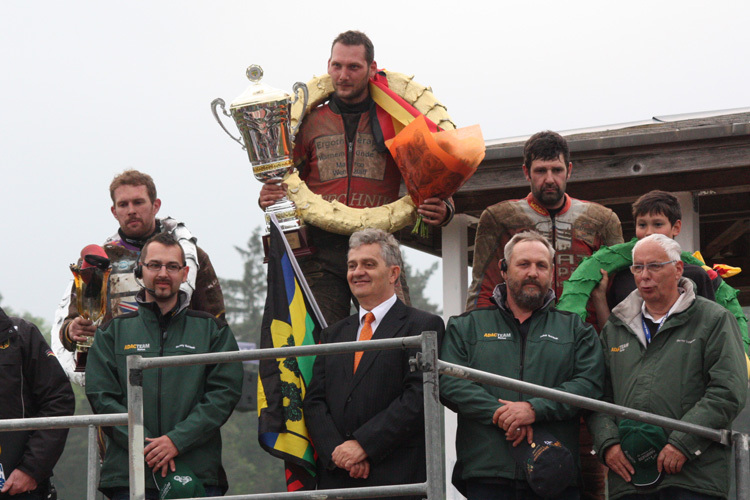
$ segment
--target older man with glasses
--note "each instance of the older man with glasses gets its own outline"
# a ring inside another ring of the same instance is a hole
[[[733,420],[745,405],[747,377],[743,348],[737,321],[726,309],[707,299],[696,295],[694,282],[684,278],[679,243],[662,234],[653,234],[638,241],[633,250],[633,264],[630,268],[638,288],[613,309],[601,335],[607,370],[604,399],[616,404],[717,429],[730,428]],[[592,416],[590,423],[597,453],[612,471],[608,477],[610,499],[697,500],[727,497],[729,486],[731,449],[713,441],[683,432],[673,431],[597,413]]]

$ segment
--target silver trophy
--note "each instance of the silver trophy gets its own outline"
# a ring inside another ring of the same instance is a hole
[[[260,82],[263,76],[263,69],[257,65],[250,65],[245,73],[252,84],[229,105],[229,113],[225,108],[225,101],[219,97],[211,102],[212,114],[223,130],[246,150],[256,179],[264,183],[270,180],[281,179],[294,168],[292,154],[294,138],[303,120],[309,97],[307,86],[299,81],[293,85],[294,100],[285,92],[270,87]],[[266,236],[269,232],[270,213],[275,213],[280,225],[296,255],[306,255],[311,253],[307,240],[306,227],[301,223],[295,204],[285,196],[266,209]],[[290,125],[290,116],[291,105],[299,99],[300,91],[303,97],[303,111],[294,129]],[[233,136],[222,122],[217,111],[219,107],[224,115],[233,118],[242,138]],[[264,236],[264,245],[267,249],[267,238]]]

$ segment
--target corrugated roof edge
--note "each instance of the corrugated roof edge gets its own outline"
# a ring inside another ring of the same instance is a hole
[[[577,151],[607,147],[625,147],[637,145],[652,144],[685,140],[695,140],[728,135],[750,135],[750,116],[737,123],[714,125],[705,125],[680,129],[675,129],[658,132],[631,134],[626,136],[594,137],[583,137],[574,139],[569,142],[571,151]],[[742,114],[750,114],[750,108],[736,108],[732,109],[660,116],[647,120],[560,131],[559,133],[566,137],[593,134],[597,132],[608,132],[644,126]],[[523,145],[530,135],[490,140],[486,141],[487,153],[485,160],[521,156]]]

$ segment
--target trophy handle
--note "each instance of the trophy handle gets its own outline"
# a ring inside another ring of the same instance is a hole
[[[291,134],[291,138],[292,142],[293,142],[307,112],[307,107],[309,99],[309,91],[306,84],[302,82],[296,82],[293,86],[293,92],[295,97],[291,104],[294,104],[299,98],[299,92],[301,89],[304,97],[303,102],[302,111],[295,127],[292,128]]]
[[[217,111],[217,107],[221,107],[222,112],[226,117],[231,117],[230,113],[226,111],[225,106],[225,101],[221,98],[215,98],[211,103],[211,107],[212,113],[215,119],[227,135],[235,141],[239,143],[244,151],[246,148],[241,139],[232,135],[227,129],[222,122],[219,116]]]

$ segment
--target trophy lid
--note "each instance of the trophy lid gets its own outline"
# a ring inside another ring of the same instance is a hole
[[[230,109],[241,107],[251,104],[255,104],[267,102],[276,102],[291,99],[290,95],[281,90],[273,88],[259,81],[263,78],[263,70],[259,65],[253,64],[246,69],[246,76],[251,82],[247,89],[231,103]]]

